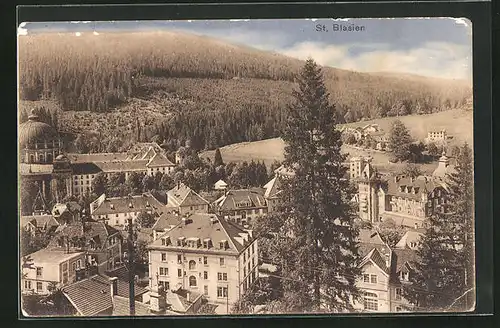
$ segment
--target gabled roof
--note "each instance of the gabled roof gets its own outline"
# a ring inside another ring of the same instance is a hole
[[[113,299],[113,303],[112,316],[130,316],[130,308],[129,301],[128,297],[114,296]],[[147,316],[154,315],[150,310],[148,305],[137,301],[135,301],[135,316]]]
[[[372,263],[380,269],[385,275],[389,276],[391,272],[391,270],[390,263],[388,267],[385,259],[386,255],[381,253],[377,248],[373,248],[363,259],[359,265],[361,267],[365,265],[366,263],[370,262]]]
[[[257,208],[266,207],[267,203],[264,196],[265,189],[261,188],[251,188],[253,189],[248,189],[230,190],[214,202],[219,211],[228,211],[246,208]],[[250,205],[242,207],[238,207],[237,204],[242,202],[246,202]]]
[[[168,202],[169,207],[189,206],[204,205],[210,205],[207,201],[197,193],[183,183],[179,183],[179,184],[167,192]]]
[[[288,176],[294,176],[295,174],[294,170],[285,168],[284,164],[274,171],[277,175]]]
[[[417,231],[408,230],[405,233],[396,245],[395,248],[403,249],[410,248],[409,244],[413,242],[418,242],[423,235],[423,234]]]
[[[81,207],[77,202],[71,201],[70,202],[62,204],[63,203],[58,203],[53,206],[52,211],[52,215],[56,216],[60,216],[61,215],[65,212],[67,211],[73,213],[78,213],[81,211]]]
[[[74,283],[62,288],[62,292],[70,302],[82,316],[95,316],[104,312],[113,310],[113,299],[111,294],[111,290],[109,278],[99,275],[95,275],[91,277]],[[129,294],[128,282],[118,279],[117,284],[117,296],[127,298],[128,301]],[[143,294],[147,291],[143,288],[135,286],[136,296]]]
[[[119,280],[128,281],[129,277],[129,272],[128,268],[124,265],[121,266],[113,270],[105,272],[105,276],[110,277],[117,277]]]
[[[106,198],[98,207],[93,210],[92,215],[102,215],[122,213],[149,211],[157,212],[159,215],[165,211],[165,205],[159,201],[150,193],[144,193],[141,195],[118,197]]]
[[[374,230],[364,229],[360,229],[358,237],[358,252],[360,256],[365,256],[371,252],[375,248],[384,253],[388,251],[389,247],[383,240],[378,232]]]
[[[36,215],[32,216],[21,216],[20,221],[20,225],[22,229],[24,227],[29,223],[38,228],[42,228],[46,225],[47,225],[47,229],[52,229],[50,228],[59,226],[59,223],[50,215]]]
[[[277,197],[280,192],[281,183],[280,180],[281,179],[279,175],[277,175],[265,185],[264,186],[265,191],[264,196],[267,199]]]
[[[217,187],[226,187],[228,186],[226,182],[221,179],[217,181],[214,185]]]
[[[180,237],[189,238],[199,238],[201,242],[209,237],[213,246],[205,251],[227,252],[228,253],[238,254],[245,248],[247,244],[243,245],[237,240],[241,238],[241,234],[247,234],[246,231],[232,223],[218,217],[214,214],[195,213],[187,217],[186,223],[180,223],[169,231],[162,235],[162,237],[170,237],[171,245],[163,247],[161,237],[152,243],[147,247],[154,249],[190,249],[186,247],[177,246],[176,242]],[[228,249],[219,249],[218,244],[222,241],[228,241]]]
[[[153,156],[146,165],[148,167],[160,167],[175,166],[167,157],[159,153],[155,153]]]

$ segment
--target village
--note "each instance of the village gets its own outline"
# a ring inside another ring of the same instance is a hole
[[[42,239],[44,247],[22,255],[21,286],[25,314],[93,316],[234,314],[234,307],[258,281],[279,278],[280,266],[262,255],[258,236],[252,231],[256,223],[272,216],[278,206],[282,182],[294,177],[294,172],[282,166],[269,168],[265,183],[251,186],[232,185],[230,181],[222,179],[202,188],[191,187],[188,179],[177,174],[178,167],[186,167],[189,155],[184,146],[170,160],[160,144],[153,142],[138,143],[126,153],[98,153],[80,154],[63,152],[62,141],[53,127],[40,121],[35,111],[19,128],[20,161],[19,168],[21,178],[37,186],[31,208],[20,214],[20,233],[30,240]],[[453,157],[446,144],[451,137],[444,130],[429,130],[426,141],[427,151],[438,160],[433,173],[411,172],[383,172],[375,169],[369,156],[350,156],[344,165],[348,167],[346,177],[358,190],[352,201],[356,204],[360,232],[358,238],[360,260],[357,264],[362,272],[355,285],[363,292],[362,301],[353,304],[358,312],[413,312],[415,308],[402,294],[403,285],[410,284],[410,277],[419,258],[416,253],[427,219],[434,214],[446,211],[448,190],[447,177],[454,170]],[[374,123],[358,128],[341,129],[344,142],[354,147],[389,153],[389,134]],[[124,185],[135,179],[140,183],[172,175],[169,183],[150,190],[146,186],[127,195],[110,196],[99,182],[105,176],[108,182],[118,175],[122,177],[116,186]],[[264,305],[253,307],[251,314],[269,313],[269,309]],[[88,204],[78,202],[85,194]],[[387,237],[387,230],[396,232]]]

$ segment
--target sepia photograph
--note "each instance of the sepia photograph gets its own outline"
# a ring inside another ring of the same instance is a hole
[[[306,314],[356,315],[472,312],[476,307],[472,44],[472,23],[467,18],[410,18],[129,21],[21,22],[17,28],[18,72],[19,309],[23,317],[128,317],[301,315]]]

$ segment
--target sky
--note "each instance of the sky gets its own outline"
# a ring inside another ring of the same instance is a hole
[[[394,19],[313,19],[275,20],[163,21],[79,22],[21,23],[17,34],[27,34],[55,32],[74,32],[76,38],[78,34],[93,33],[97,36],[103,33],[123,31],[159,30],[180,31],[212,37],[229,42],[275,52],[300,59],[312,58],[321,65],[363,72],[396,72],[451,79],[472,79],[472,23],[466,19],[458,18],[398,18]],[[333,30],[333,24],[364,27],[362,31],[354,32],[337,32]],[[316,25],[325,26],[326,31],[317,31]]]

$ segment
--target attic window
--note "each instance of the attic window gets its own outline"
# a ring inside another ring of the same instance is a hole
[[[148,200],[146,203],[146,207],[149,207],[150,205]]]
[[[128,208],[133,208],[133,204],[130,202],[128,206],[130,207]]]
[[[170,243],[170,239],[169,237],[165,237],[163,238],[162,239],[162,246],[168,246]]]
[[[177,241],[177,246],[184,246],[185,237],[179,237]]]
[[[400,279],[404,281],[409,281],[409,272],[407,271],[401,271],[400,274]]]
[[[114,209],[114,204],[110,204],[110,208],[113,209]]]
[[[400,192],[404,192],[405,188],[405,186],[400,186]]]
[[[225,240],[221,240],[219,243],[220,250],[221,249],[226,249],[227,247],[227,241]]]
[[[417,194],[419,192],[419,188],[418,187],[414,187],[414,194]]]
[[[204,239],[203,243],[203,247],[205,248],[209,248],[212,247],[212,242],[210,238],[206,238],[208,239]]]

